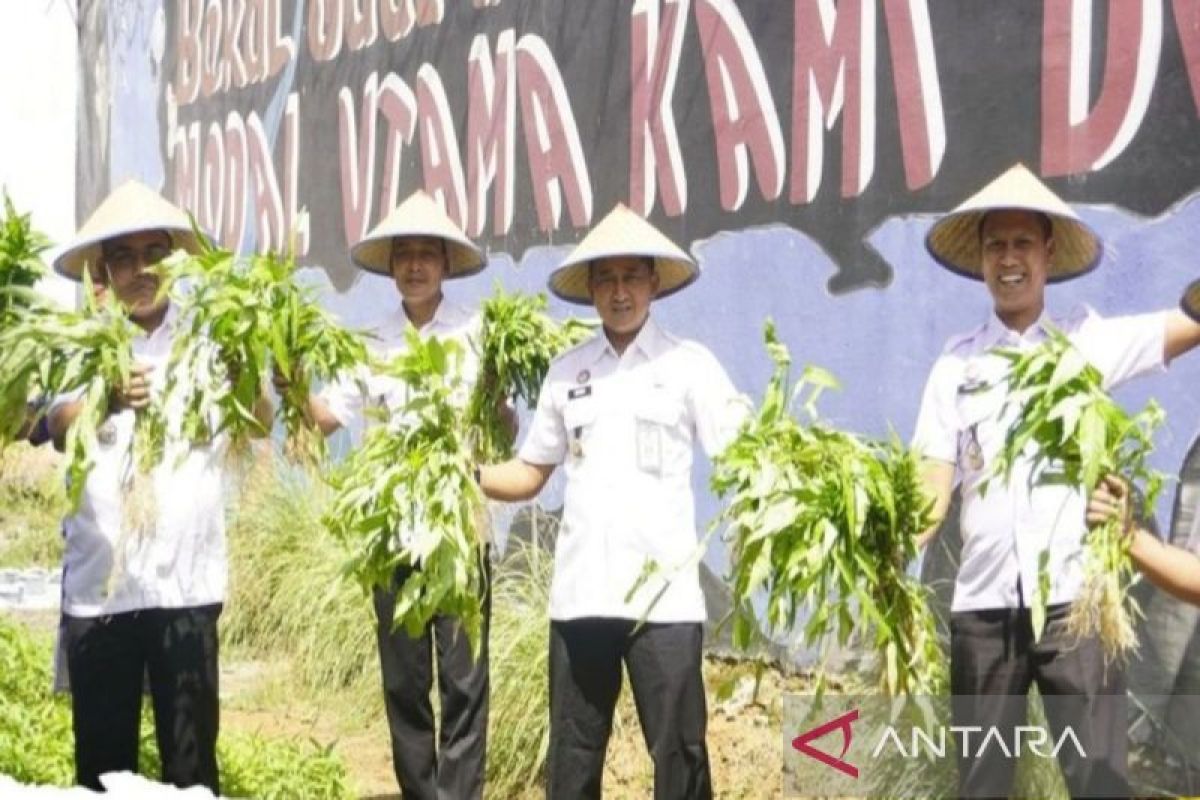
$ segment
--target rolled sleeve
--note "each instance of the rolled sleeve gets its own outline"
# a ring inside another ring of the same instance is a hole
[[[723,451],[736,436],[743,423],[751,413],[752,404],[748,397],[738,392],[728,375],[714,355],[703,350],[689,395],[698,438],[706,454],[711,458]]]
[[[954,363],[946,357],[942,357],[935,363],[925,387],[912,441],[912,448],[926,458],[952,463],[957,463],[959,424],[954,402],[957,387],[953,375]]]
[[[365,402],[363,387],[364,374],[359,370],[354,372],[341,374],[321,391],[318,396],[328,407],[331,413],[338,421],[343,428],[347,428],[356,419],[361,417]]]
[[[547,378],[541,389],[537,406],[528,434],[519,451],[518,457],[526,463],[540,465],[559,464],[563,462],[567,453],[567,434],[561,410],[555,400],[551,379]]]
[[[1112,389],[1128,380],[1149,373],[1165,369],[1164,350],[1167,314],[1160,311],[1151,313],[1116,317],[1105,319],[1090,311],[1073,339],[1086,358],[1099,369],[1104,377],[1105,388]]]
[[[79,388],[69,392],[55,396],[50,400],[46,410],[47,417],[56,412],[61,408],[71,403],[78,401],[84,397],[85,388]]]

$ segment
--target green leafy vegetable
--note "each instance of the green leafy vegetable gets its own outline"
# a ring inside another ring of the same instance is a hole
[[[480,375],[473,388],[466,412],[466,422],[475,438],[474,448],[480,460],[490,463],[511,457],[514,443],[512,431],[497,411],[505,401],[516,396],[532,407],[536,406],[538,395],[551,361],[564,351],[592,335],[594,328],[575,319],[560,324],[545,314],[546,295],[505,294],[498,286],[495,292],[483,305],[480,341]]]
[[[171,355],[164,404],[166,409],[182,408],[178,435],[187,442],[206,442],[222,431],[229,435],[234,449],[244,448],[251,436],[267,433],[253,412],[274,368],[291,381],[278,410],[286,432],[289,454],[302,463],[314,464],[325,456],[325,441],[304,419],[313,381],[327,381],[368,361],[362,336],[341,327],[319,306],[313,290],[296,281],[294,257],[272,253],[241,258],[200,238],[204,245],[200,255],[178,254],[160,266],[165,288],[179,308],[181,324]],[[159,450],[167,435],[160,431],[154,440]]]
[[[714,462],[712,488],[729,503],[717,521],[727,523],[731,550],[735,645],[746,648],[758,628],[754,602],[760,591],[767,593],[762,628],[777,632],[792,632],[802,609],[809,613],[802,632],[803,641],[824,651],[832,638],[844,645],[854,635],[881,656],[880,684],[889,693],[933,694],[945,684],[944,664],[927,600],[928,590],[906,573],[906,566],[916,554],[914,536],[930,525],[930,504],[923,491],[918,459],[894,437],[886,442],[870,441],[823,425],[816,418],[816,400],[824,390],[838,387],[833,375],[809,366],[793,388],[790,377],[791,356],[768,321],[764,339],[776,368],[756,416],[747,421],[732,444]],[[791,404],[800,400],[812,423],[803,426],[790,413]]]
[[[131,374],[133,338],[140,333],[115,300],[97,304],[92,295],[89,278],[85,275],[84,307],[79,311],[62,311],[30,297],[31,307],[0,333],[0,396],[4,443],[11,441],[25,417],[27,400],[34,396],[52,397],[79,392],[84,406],[67,432],[65,469],[69,485],[68,494],[72,511],[77,510],[87,475],[93,465],[92,454],[98,444],[98,431],[108,415],[110,395],[114,389],[128,383]],[[138,425],[150,416],[139,415]]]
[[[47,272],[40,255],[50,247],[49,239],[33,228],[29,215],[19,215],[6,192],[4,198],[4,217],[0,222],[0,330],[15,322],[20,313],[30,306],[30,296],[22,292],[3,291],[13,288],[32,288]]]
[[[1044,343],[1026,352],[1006,349],[995,352],[1010,363],[1003,416],[1012,408],[1018,412],[1008,430],[991,479],[1009,481],[1017,462],[1029,460],[1036,480],[1064,483],[1090,493],[1107,474],[1118,474],[1145,485],[1146,503],[1152,506],[1163,485],[1164,475],[1148,467],[1147,460],[1153,448],[1153,432],[1165,421],[1163,410],[1153,401],[1132,417],[1107,395],[1101,374],[1060,330],[1050,330]],[[1117,520],[1092,531],[1087,538],[1084,585],[1068,617],[1068,629],[1074,636],[1099,636],[1108,659],[1125,658],[1137,647],[1133,621],[1141,612],[1128,590],[1137,576],[1128,554],[1129,542]],[[1035,634],[1041,635],[1049,592],[1048,557],[1039,558],[1039,577],[1035,600]]]
[[[350,455],[331,480],[337,496],[323,522],[355,553],[347,569],[364,587],[389,587],[396,567],[403,565],[415,568],[399,589],[394,622],[413,633],[421,632],[435,613],[459,616],[477,652],[485,577],[481,534],[488,524],[484,499],[473,477],[474,463],[498,461],[512,455],[513,437],[499,410],[510,397],[518,397],[533,406],[552,358],[593,332],[589,326],[573,321],[560,325],[544,314],[545,296],[508,295],[499,289],[483,306],[480,340],[480,371],[464,409],[455,403],[456,391],[466,377],[461,370],[464,353],[456,342],[421,338],[411,326],[406,333],[408,349],[383,371],[405,382],[408,401],[387,424],[368,429],[361,448]]]
[[[322,522],[352,555],[346,570],[368,591],[375,587],[390,588],[396,567],[409,566],[414,570],[398,589],[394,622],[415,636],[421,634],[436,613],[458,616],[476,654],[481,644],[482,599],[485,595],[484,548],[480,535],[485,526],[485,502],[472,474],[474,465],[460,411],[452,400],[462,379],[460,369],[463,353],[460,344],[431,337],[423,340],[411,325],[407,332],[408,349],[384,371],[406,382],[410,398],[401,412],[388,423],[367,429],[362,446],[348,456],[329,480],[336,495]]]

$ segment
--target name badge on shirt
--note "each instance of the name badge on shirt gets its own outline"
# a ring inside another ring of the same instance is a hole
[[[116,440],[117,431],[115,423],[110,417],[101,425],[97,431],[97,437],[100,444],[107,446],[111,446]]]
[[[984,465],[984,461],[981,446],[978,438],[977,423],[970,426],[968,433],[968,442],[966,448],[966,455],[967,465],[971,470],[976,471],[983,469]]]
[[[584,425],[576,425],[569,429],[569,452],[577,459],[583,457],[583,450],[582,441],[584,429]],[[568,389],[568,402],[582,400],[592,395],[592,386],[589,384]],[[580,403],[577,411],[582,412],[586,404]],[[582,378],[585,373],[580,373]]]
[[[662,464],[662,431],[660,425],[638,418],[636,432],[637,465],[640,470],[657,474],[661,472]]]
[[[985,380],[983,376],[978,373],[981,371],[975,363],[970,363],[965,368],[962,382],[957,386],[957,395],[971,395],[986,391],[991,388],[991,383]]]
[[[991,388],[991,384],[984,380],[979,378],[969,378],[957,387],[957,394],[962,395],[969,395],[981,393]]]

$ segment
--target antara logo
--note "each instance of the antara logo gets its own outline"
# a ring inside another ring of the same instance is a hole
[[[821,725],[808,730],[792,740],[792,747],[801,753],[841,772],[856,779],[859,775],[858,768],[844,759],[851,745],[852,739],[852,723],[859,718],[859,709],[854,709]],[[814,747],[810,743],[836,730],[842,731],[842,745],[840,754],[836,757]]]
[[[1011,735],[1011,742],[997,727],[963,726],[938,726],[931,732],[915,727],[909,731],[911,742],[907,749],[904,743],[905,739],[892,725],[883,726],[878,740],[870,754],[870,759],[877,759],[889,749],[905,759],[935,756],[942,759],[948,754],[947,739],[955,739],[958,753],[968,758],[999,757],[1016,759],[1026,752],[1040,758],[1054,759],[1064,747],[1073,747],[1081,759],[1087,759],[1087,754],[1073,729],[1067,725],[1056,740],[1043,728],[1036,726],[1016,726]],[[853,709],[792,739],[791,745],[797,751],[852,778],[859,778],[859,768],[845,759],[853,738],[853,723],[860,718],[860,710]],[[836,756],[813,745],[815,741],[835,731],[841,731],[841,749]]]

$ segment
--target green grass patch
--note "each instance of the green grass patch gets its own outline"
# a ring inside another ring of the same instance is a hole
[[[298,471],[277,471],[273,463],[264,460],[249,475],[229,528],[230,592],[222,616],[222,642],[237,653],[267,660],[287,660],[290,664],[290,683],[307,697],[335,710],[341,723],[358,728],[370,724],[383,714],[373,613],[369,600],[356,583],[342,576],[347,553],[327,532],[319,521],[330,495],[323,485]]]
[[[51,693],[51,643],[49,635],[32,633],[20,624],[0,616],[0,772],[26,784],[69,786],[74,780],[73,739],[69,698]],[[222,795],[233,797],[250,797],[271,800],[298,797],[335,800],[352,797],[343,766],[330,747],[288,739],[277,739],[239,732],[222,734],[217,746]],[[160,767],[148,707],[144,713],[139,756],[139,772],[157,780]]]
[[[491,685],[487,774],[489,791],[499,797],[510,797],[541,781],[549,745],[548,692],[548,614],[550,578],[553,565],[553,554],[521,542],[512,542],[507,557],[496,566],[493,575],[492,621],[490,640]]]
[[[63,550],[61,522],[67,510],[67,500],[58,466],[61,457],[48,447],[34,448],[19,442],[0,452],[0,568],[41,567],[57,567],[61,562]]]

